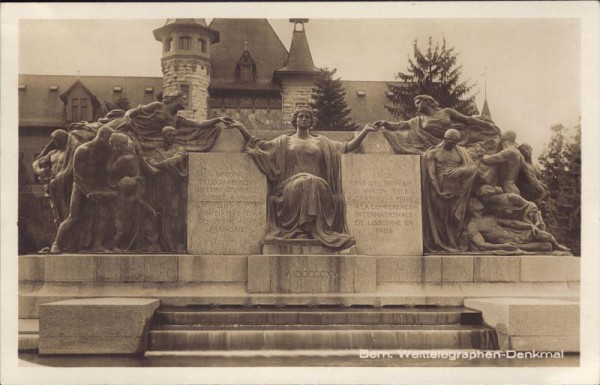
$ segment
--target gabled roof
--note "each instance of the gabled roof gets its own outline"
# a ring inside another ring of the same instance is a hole
[[[236,75],[236,64],[244,51],[244,42],[248,42],[248,50],[255,62],[257,71],[256,84],[261,84],[261,88],[271,88],[273,71],[283,66],[287,58],[288,53],[283,44],[266,19],[212,19],[209,27],[220,32],[220,41],[211,46],[211,60],[212,64],[211,77],[211,89],[219,84],[233,84],[237,82]]]
[[[64,111],[65,104],[59,97],[76,84],[78,77],[62,75],[29,75],[21,74],[19,78],[19,85],[25,86],[25,90],[19,90],[19,124],[26,126],[62,126],[65,120]],[[124,96],[128,98],[132,108],[156,100],[156,95],[162,91],[162,77],[132,77],[110,76],[82,76],[78,79],[86,89],[97,98],[98,102],[102,104],[106,101],[113,102],[115,97]],[[117,94],[112,91],[115,86],[122,86],[122,92]],[[144,92],[147,87],[153,87],[153,93]],[[49,87],[58,87],[56,91],[51,91]]]
[[[379,120],[398,121],[395,117],[385,109],[384,104],[387,100],[385,95],[388,90],[387,84],[390,82],[380,81],[346,81],[342,80],[343,85],[346,92],[345,99],[348,106],[351,110],[352,121],[357,124],[362,128],[365,124]],[[358,95],[358,91],[364,92],[364,95]]]
[[[81,82],[80,78],[77,78],[67,90],[63,92],[60,96],[60,99],[66,104],[68,100],[68,97],[72,90],[79,86],[79,87],[83,88],[85,92],[89,95],[91,99],[92,105],[95,109],[100,103],[97,98],[95,94],[92,92]]]

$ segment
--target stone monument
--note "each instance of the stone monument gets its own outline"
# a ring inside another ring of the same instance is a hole
[[[20,256],[20,318],[40,318],[40,354],[142,354],[147,350],[176,349],[256,349],[260,340],[269,340],[272,348],[362,348],[390,347],[497,348],[496,332],[482,323],[494,323],[492,309],[512,303],[511,295],[534,297],[541,314],[559,304],[546,301],[578,295],[564,286],[578,283],[578,261],[547,232],[538,206],[519,194],[519,185],[539,181],[509,131],[503,134],[491,121],[439,108],[433,98],[423,95],[414,98],[421,116],[406,122],[374,122],[340,140],[340,133],[310,133],[315,119],[310,107],[299,103],[291,117],[294,133],[279,135],[247,130],[240,122],[224,117],[198,122],[177,115],[185,105],[185,96],[175,92],[156,102],[124,112],[122,117],[91,124],[74,125],[71,131],[54,131],[51,144],[33,164],[37,172],[45,177],[59,227],[51,254]],[[121,321],[127,343],[102,339],[115,325],[82,315],[98,307],[131,317],[131,328]],[[449,306],[472,323],[454,325],[457,331],[446,331],[441,310],[427,315],[417,309],[397,310],[395,306]],[[522,339],[522,335],[501,330],[502,344],[529,348],[542,339]],[[222,326],[226,341],[216,341],[209,319]],[[406,331],[405,325],[430,325],[433,334]],[[239,315],[219,308],[225,305],[245,306]],[[370,306],[368,311],[339,310],[338,306]],[[327,329],[327,318],[346,326],[334,331]],[[304,310],[290,313],[277,307],[302,306]],[[267,319],[279,323],[283,331],[270,330]],[[174,330],[187,330],[192,337],[184,341]],[[467,298],[481,311],[462,308]],[[312,339],[308,343],[293,333],[300,330]],[[204,306],[198,310],[176,310],[184,306]],[[246,326],[253,331],[252,338],[242,335]],[[541,295],[539,285],[555,290]],[[331,339],[314,337],[322,331],[321,327]],[[328,305],[327,314],[314,308]],[[559,303],[575,315],[574,307]],[[383,307],[394,306],[393,316]],[[570,349],[577,349],[569,334]],[[277,308],[262,313],[264,306]]]

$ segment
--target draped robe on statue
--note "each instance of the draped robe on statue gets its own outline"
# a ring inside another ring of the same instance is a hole
[[[484,142],[495,137],[499,137],[499,132],[480,126],[468,126],[462,123],[455,122],[448,118],[430,118],[426,120],[420,116],[401,123],[400,129],[395,131],[385,130],[383,132],[394,152],[398,154],[412,154],[419,155],[424,153],[428,149],[442,142],[444,134],[449,128],[457,129],[461,135],[461,139],[458,144],[462,146],[468,146],[478,143]]]
[[[266,141],[253,137],[247,142],[246,150],[253,158],[257,166],[266,176],[269,182],[269,190],[267,228],[265,240],[302,238],[308,233],[312,238],[317,239],[325,246],[334,249],[343,249],[351,246],[356,242],[347,232],[345,222],[345,205],[341,185],[341,156],[345,147],[345,142],[332,141],[321,135],[311,136],[309,145],[292,144],[291,136],[283,135],[270,141]]]
[[[171,126],[176,128],[176,142],[185,146],[187,150],[204,152],[209,151],[216,142],[219,137],[221,130],[216,126],[204,128],[194,127],[194,122],[170,112],[164,103],[160,102],[154,102],[147,105],[141,105],[136,108],[127,111],[125,117],[108,123],[119,131],[124,131],[129,132],[136,145],[141,146],[141,150],[148,151],[157,148],[162,142],[162,128],[166,126]]]
[[[426,252],[434,252],[438,251],[454,253],[466,250],[467,246],[466,238],[463,238],[463,231],[465,227],[465,214],[470,192],[477,172],[456,179],[444,174],[451,169],[475,165],[465,148],[455,146],[461,159],[461,164],[444,164],[440,170],[436,163],[436,175],[431,175],[427,163],[436,161],[435,156],[437,152],[443,151],[443,142],[435,147],[427,151],[424,155],[425,170],[426,176],[424,180],[425,206],[424,244]],[[448,199],[438,195],[431,184],[434,177],[437,181],[441,192],[451,192],[454,196]]]
[[[151,177],[150,190],[152,205],[160,214],[160,220],[159,243],[163,251],[176,252],[185,252],[186,234],[187,182],[188,170],[187,166],[188,160],[188,153],[182,146],[174,145],[167,149],[162,145],[146,156],[156,162],[165,162],[160,168],[150,163],[148,159],[144,159],[144,165]]]

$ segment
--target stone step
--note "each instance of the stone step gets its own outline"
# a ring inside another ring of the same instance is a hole
[[[225,309],[218,308],[214,309],[196,308],[160,308],[155,312],[153,321],[155,325],[295,325],[447,325],[452,324],[475,325],[482,323],[481,313],[467,308],[455,307],[411,308],[402,307],[394,308],[315,308],[285,308],[276,310],[239,308]]]
[[[326,349],[330,350],[349,349],[479,349],[488,350],[497,348],[497,338],[494,330],[486,326],[468,325],[437,325],[383,326],[365,325],[355,326],[345,325],[315,326],[308,328],[304,325],[288,326],[245,327],[197,325],[193,328],[182,329],[178,326],[164,326],[160,330],[154,329],[149,332],[148,351],[235,350],[259,350]]]

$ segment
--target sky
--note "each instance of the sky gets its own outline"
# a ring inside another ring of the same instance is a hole
[[[311,18],[306,25],[306,32],[315,65],[319,67],[337,68],[337,75],[346,80],[394,81],[397,73],[406,70],[409,56],[412,56],[414,39],[425,50],[429,36],[436,42],[444,40],[459,53],[459,61],[462,65],[462,78],[474,84],[473,93],[477,93],[476,101],[480,110],[486,93],[493,120],[503,130],[515,130],[518,143],[530,143],[534,149],[534,157],[539,156],[551,135],[550,126],[559,123],[571,127],[577,124],[580,115],[581,59],[580,21],[576,19],[384,19],[325,19]],[[25,74],[132,76],[162,76],[160,64],[161,44],[154,39],[152,31],[164,24],[165,19],[109,20],[60,20],[21,20],[19,31],[19,72]],[[268,19],[285,47],[289,50],[293,26],[286,18]]]

